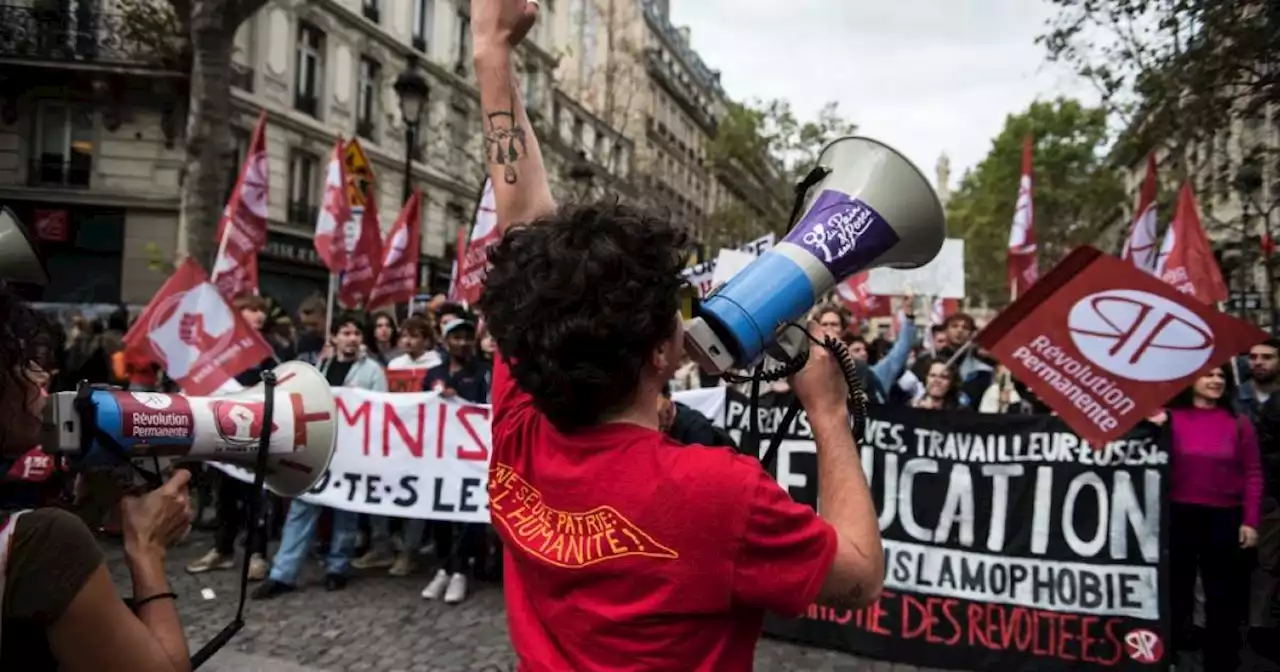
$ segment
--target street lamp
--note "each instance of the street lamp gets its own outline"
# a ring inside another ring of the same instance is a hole
[[[410,56],[405,71],[398,76],[393,86],[399,100],[401,114],[405,124],[405,157],[403,183],[403,202],[407,202],[412,193],[412,163],[417,140],[418,127],[429,100],[429,87],[424,77],[417,71],[417,57]]]
[[[1256,197],[1263,184],[1263,175],[1257,156],[1249,156],[1243,160],[1238,169],[1233,185],[1239,195],[1242,211],[1242,247],[1247,248],[1252,241],[1252,218],[1256,214],[1263,218],[1263,233],[1259,242],[1270,239],[1271,235],[1269,213],[1258,205]],[[1275,282],[1271,260],[1265,250],[1261,254],[1266,284],[1267,309],[1273,331],[1277,328],[1278,312],[1275,297]],[[1252,287],[1252,282],[1246,283]]]

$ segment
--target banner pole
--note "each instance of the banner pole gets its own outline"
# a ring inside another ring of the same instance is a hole
[[[335,297],[337,281],[337,275],[331,271],[329,275],[329,282],[327,296],[326,316],[325,325],[325,338],[330,333],[334,318]]]

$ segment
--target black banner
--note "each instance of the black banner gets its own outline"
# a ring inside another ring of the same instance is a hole
[[[860,449],[879,515],[886,560],[885,591],[879,603],[855,612],[813,604],[805,617],[791,620],[770,617],[764,629],[768,635],[894,662],[946,669],[1034,671],[1097,669],[1150,670],[1169,655],[1165,512],[1168,454],[1155,427],[1145,423],[1097,453],[1053,417],[944,412],[873,406]],[[816,455],[807,420],[802,413],[790,428],[778,429],[789,398],[763,396],[760,401],[761,451],[777,430],[785,433],[773,474],[797,501],[815,506],[817,499]],[[731,391],[726,409],[727,426],[738,441],[748,426],[746,398]]]

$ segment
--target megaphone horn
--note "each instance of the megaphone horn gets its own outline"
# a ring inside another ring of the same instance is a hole
[[[37,247],[29,232],[18,217],[7,207],[0,206],[0,278],[11,281],[41,285],[47,285],[49,277],[43,262],[37,252]]]
[[[864,137],[844,137],[825,146],[817,161],[826,174],[807,191],[801,216],[786,237],[701,302],[696,317],[686,324],[686,349],[706,372],[717,375],[758,362],[783,325],[801,318],[824,294],[838,283],[862,271],[876,267],[908,269],[925,265],[939,253],[946,235],[943,208],[924,174],[899,152],[880,142]]]
[[[55,395],[46,408],[44,451],[73,457],[79,469],[117,468],[122,461],[146,457],[167,457],[190,461],[213,461],[234,464],[254,471],[265,422],[265,389],[260,385],[225,397],[202,397],[91,387]],[[265,483],[270,490],[284,497],[295,497],[307,491],[322,477],[332,458],[336,436],[336,403],[327,379],[309,364],[289,361],[273,370],[277,381],[274,391]]]

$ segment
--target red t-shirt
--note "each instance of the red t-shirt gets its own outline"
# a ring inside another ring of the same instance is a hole
[[[517,388],[505,365],[497,361],[493,379],[493,451],[488,484],[492,522],[504,542],[506,605],[510,632],[521,670],[528,672],[623,670],[733,671],[751,669],[765,611],[798,616],[813,602],[833,561],[837,545],[835,530],[806,506],[798,504],[754,460],[727,449],[678,445],[659,432],[628,424],[607,424],[569,435],[561,434],[533,408],[531,399]]]

